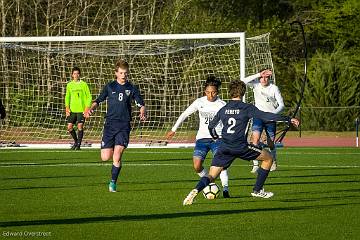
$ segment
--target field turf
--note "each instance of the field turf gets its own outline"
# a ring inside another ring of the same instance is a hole
[[[279,170],[270,174],[264,189],[275,192],[275,196],[270,199],[260,199],[249,196],[256,177],[250,173],[250,163],[236,159],[230,169],[230,199],[207,200],[200,194],[192,206],[182,206],[182,201],[199,180],[192,168],[192,148],[184,149],[128,149],[124,155],[123,167],[120,175],[117,193],[109,193],[107,187],[110,174],[111,162],[99,163],[99,150],[72,151],[68,150],[34,150],[0,149],[0,239],[121,239],[258,239],[360,239],[360,150],[355,148],[285,148],[278,150]],[[209,165],[211,159],[206,159],[205,166]]]

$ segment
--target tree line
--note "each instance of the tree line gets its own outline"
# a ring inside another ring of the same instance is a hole
[[[351,122],[359,115],[360,97],[360,53],[360,29],[357,25],[360,21],[360,2],[356,0],[294,0],[290,1],[260,0],[256,1],[236,0],[123,0],[111,1],[89,0],[0,0],[0,20],[1,36],[45,36],[88,35],[143,34],[229,32],[245,32],[248,37],[270,32],[271,47],[277,83],[281,90],[288,110],[295,106],[300,96],[300,87],[304,69],[304,46],[299,29],[293,28],[288,24],[295,20],[303,23],[308,44],[308,83],[305,89],[303,104],[303,122],[309,129],[338,130],[349,130],[353,126],[344,122]],[[353,107],[345,110],[325,109],[320,107]]]

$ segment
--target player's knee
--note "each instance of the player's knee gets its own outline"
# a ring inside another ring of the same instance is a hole
[[[101,154],[101,160],[103,161],[107,161],[111,159],[113,157],[111,155],[107,154]]]
[[[193,166],[194,170],[198,173],[200,173],[203,169],[202,163],[201,160],[197,160],[195,161],[194,159]]]
[[[272,164],[273,160],[272,156],[270,155],[272,154],[267,154],[263,161],[264,162],[268,164]]]
[[[268,158],[262,161],[265,163],[271,165],[273,161],[274,160],[270,157],[271,158]]]
[[[273,159],[273,158],[269,151],[265,150],[263,150],[261,155],[261,159],[257,159],[267,163],[272,163]]]

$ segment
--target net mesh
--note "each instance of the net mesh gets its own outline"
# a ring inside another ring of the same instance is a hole
[[[70,137],[66,130],[65,110],[64,101],[66,85],[70,78],[72,67],[77,66],[81,69],[81,79],[88,83],[94,100],[107,82],[114,80],[114,64],[120,58],[127,60],[130,65],[130,81],[138,87],[145,101],[148,112],[148,121],[140,122],[138,116],[138,108],[134,105],[131,138],[131,143],[142,143],[165,140],[165,133],[169,131],[179,115],[197,98],[203,96],[203,85],[208,75],[213,74],[222,81],[222,87],[219,94],[222,99],[227,100],[227,85],[231,80],[240,78],[240,38],[231,39],[169,40],[119,41],[85,42],[42,42],[20,43],[0,43],[1,53],[0,69],[3,80],[0,84],[0,93],[8,114],[6,120],[1,126],[1,141],[15,141],[21,143],[65,143],[70,142]],[[269,34],[246,39],[246,75],[257,73],[260,69],[272,67],[269,43]],[[107,106],[104,102],[85,124],[85,132],[84,141],[98,143],[101,139],[103,124]],[[186,143],[194,141],[198,125],[198,114],[193,114],[181,125],[172,141],[179,143]],[[252,94],[250,89],[246,97],[248,101],[252,101]]]

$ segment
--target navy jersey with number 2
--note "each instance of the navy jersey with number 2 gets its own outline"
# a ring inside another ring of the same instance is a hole
[[[223,125],[222,134],[222,140],[224,147],[231,148],[243,148],[248,146],[246,135],[246,130],[248,122],[251,118],[257,118],[261,119],[265,122],[276,121],[290,121],[290,117],[280,115],[261,111],[252,104],[245,103],[239,100],[230,100],[224,107],[219,110],[213,119],[210,123],[208,127],[211,134],[214,139],[218,137],[214,130],[217,125],[221,121]]]

